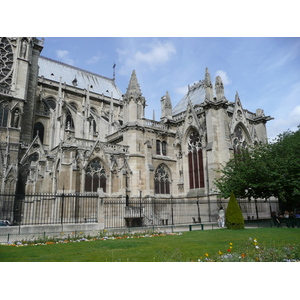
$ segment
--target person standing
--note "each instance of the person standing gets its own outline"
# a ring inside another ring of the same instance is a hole
[[[221,205],[219,212],[218,213],[218,221],[219,227],[222,227],[222,229],[225,225],[225,212],[222,207]]]

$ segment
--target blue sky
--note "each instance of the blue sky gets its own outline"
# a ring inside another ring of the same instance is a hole
[[[197,81],[204,79],[205,69],[207,67],[214,82],[216,75],[221,75],[225,88],[225,96],[229,101],[233,101],[237,90],[244,108],[254,112],[258,108],[263,109],[266,115],[271,115],[275,119],[267,123],[268,136],[271,140],[281,133],[289,129],[294,131],[300,123],[300,38],[278,37],[267,38],[261,37],[247,37],[243,38],[233,37],[202,37],[156,37],[123,37],[81,37],[45,37],[42,55],[98,74],[112,78],[113,74],[113,64],[116,63],[116,83],[122,92],[126,92],[132,70],[135,70],[143,95],[147,100],[146,117],[152,119],[154,109],[156,121],[160,119],[160,99],[168,90],[174,107],[187,92],[187,87]]]

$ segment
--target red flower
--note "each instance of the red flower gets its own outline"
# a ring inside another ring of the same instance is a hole
[[[229,252],[231,252],[231,249],[226,250]]]

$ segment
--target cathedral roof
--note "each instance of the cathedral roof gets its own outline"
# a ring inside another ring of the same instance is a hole
[[[110,97],[113,92],[113,98],[121,100],[122,98],[122,93],[115,84],[114,80],[76,67],[63,63],[41,56],[38,63],[39,67],[39,77],[43,76],[44,78],[59,82],[60,82],[60,76],[62,79],[62,83],[66,83],[66,84],[71,86],[75,86],[80,89],[87,89],[89,85],[89,90],[98,94],[103,94]]]
[[[180,113],[186,110],[189,100],[190,100],[193,105],[198,105],[204,102],[206,93],[205,86],[205,82],[204,80],[200,80],[200,81],[188,87],[188,92],[173,109],[172,111],[172,115],[175,115]]]

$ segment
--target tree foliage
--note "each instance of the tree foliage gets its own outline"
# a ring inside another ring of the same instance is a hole
[[[222,197],[228,198],[232,190],[237,197],[253,199],[261,198],[266,199],[272,196],[278,198],[282,207],[280,208],[290,210],[300,206],[300,126],[298,126],[298,130],[295,132],[288,131],[280,134],[274,142],[269,144],[260,144],[249,149],[244,150],[239,154],[234,156],[220,171],[221,175],[219,179],[215,180],[216,185],[219,190]]]
[[[226,211],[225,217],[226,223],[226,227],[229,229],[244,229],[244,219],[240,208],[233,192],[232,191],[230,197]]]

